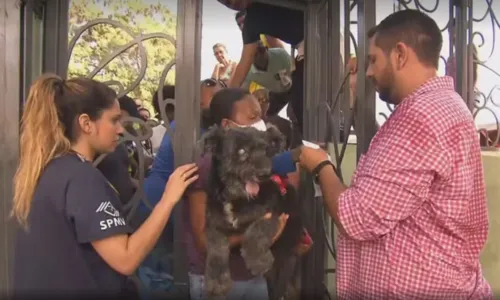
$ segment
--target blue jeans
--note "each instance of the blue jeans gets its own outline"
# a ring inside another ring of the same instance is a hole
[[[228,295],[227,300],[253,300],[257,299],[262,300],[268,300],[268,294],[267,283],[264,277],[256,277],[247,281],[234,281],[231,289]],[[205,288],[204,279],[204,275],[189,274],[190,294],[190,300],[205,300],[204,293]]]

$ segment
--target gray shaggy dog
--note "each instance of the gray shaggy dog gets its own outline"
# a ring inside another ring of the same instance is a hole
[[[232,285],[229,267],[230,248],[228,239],[229,235],[243,235],[240,251],[247,267],[254,276],[263,275],[271,269],[283,269],[284,266],[277,266],[275,262],[283,262],[293,254],[293,248],[299,242],[302,235],[302,226],[296,192],[290,185],[280,183],[276,176],[272,174],[272,157],[284,150],[285,145],[284,136],[274,127],[268,127],[267,132],[259,131],[251,127],[227,129],[214,127],[203,137],[204,151],[212,154],[212,166],[206,189],[208,197],[206,215],[206,224],[207,252],[205,274],[206,293],[209,298],[226,296]],[[279,216],[283,213],[289,214],[289,218],[281,236],[273,244],[273,239],[279,227]],[[287,274],[276,282],[277,286],[286,286],[292,274]],[[263,218],[268,213],[272,213],[272,218]],[[274,299],[278,296],[269,295]]]

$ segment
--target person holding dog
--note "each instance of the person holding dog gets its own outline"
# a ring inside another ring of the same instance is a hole
[[[204,254],[207,243],[204,230],[205,226],[205,216],[207,197],[205,186],[210,167],[210,160],[208,156],[203,156],[197,163],[200,168],[200,178],[187,192],[187,205],[186,227],[191,229],[186,234],[186,245],[190,270],[190,292],[192,299],[204,299],[204,269],[205,265]],[[266,131],[266,125],[261,117],[261,108],[256,98],[243,89],[225,89],[215,94],[210,105],[210,112],[214,124],[224,127],[253,127],[259,130]],[[241,255],[237,252],[231,254],[230,259],[231,276],[234,281],[233,287],[229,293],[228,299],[268,299],[267,281],[262,277],[254,277],[246,267]],[[287,216],[283,214],[280,218],[280,227],[274,239],[278,238],[286,224]],[[231,245],[236,248],[241,242],[241,236],[231,236],[229,240]],[[299,252],[304,250],[301,244],[295,249]]]
[[[300,165],[316,175],[321,188],[325,205],[340,233],[337,248],[337,290],[339,299],[360,299],[369,298],[394,299],[493,299],[491,288],[482,275],[479,256],[486,242],[488,231],[488,216],[479,140],[473,118],[464,101],[455,91],[452,77],[437,77],[437,70],[442,44],[442,35],[435,21],[418,10],[403,10],[390,15],[369,32],[369,48],[366,75],[374,84],[382,100],[397,106],[372,140],[368,150],[360,159],[350,187],[343,185],[335,173],[335,168],[323,150],[304,147],[300,156]]]

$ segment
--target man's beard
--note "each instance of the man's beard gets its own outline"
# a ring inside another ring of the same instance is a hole
[[[375,79],[373,80],[375,84],[378,88],[379,98],[383,101],[390,104],[396,104],[396,99],[393,99],[392,91],[394,83],[394,74],[391,67],[390,63],[389,63],[384,70],[384,74],[381,79],[377,82]]]

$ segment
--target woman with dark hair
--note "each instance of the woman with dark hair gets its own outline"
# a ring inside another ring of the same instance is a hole
[[[195,164],[181,166],[173,173],[165,187],[163,196],[149,217],[137,231],[133,232],[126,222],[116,190],[92,164],[97,155],[114,151],[123,130],[120,120],[121,114],[115,92],[104,84],[90,79],[78,78],[65,80],[55,75],[44,75],[35,82],[30,90],[23,113],[20,142],[20,162],[14,180],[14,197],[12,214],[21,226],[16,235],[16,253],[14,263],[14,298],[57,297],[73,298],[98,296],[115,297],[125,294],[127,276],[131,275],[154,246],[174,207],[190,183],[197,179]]]

